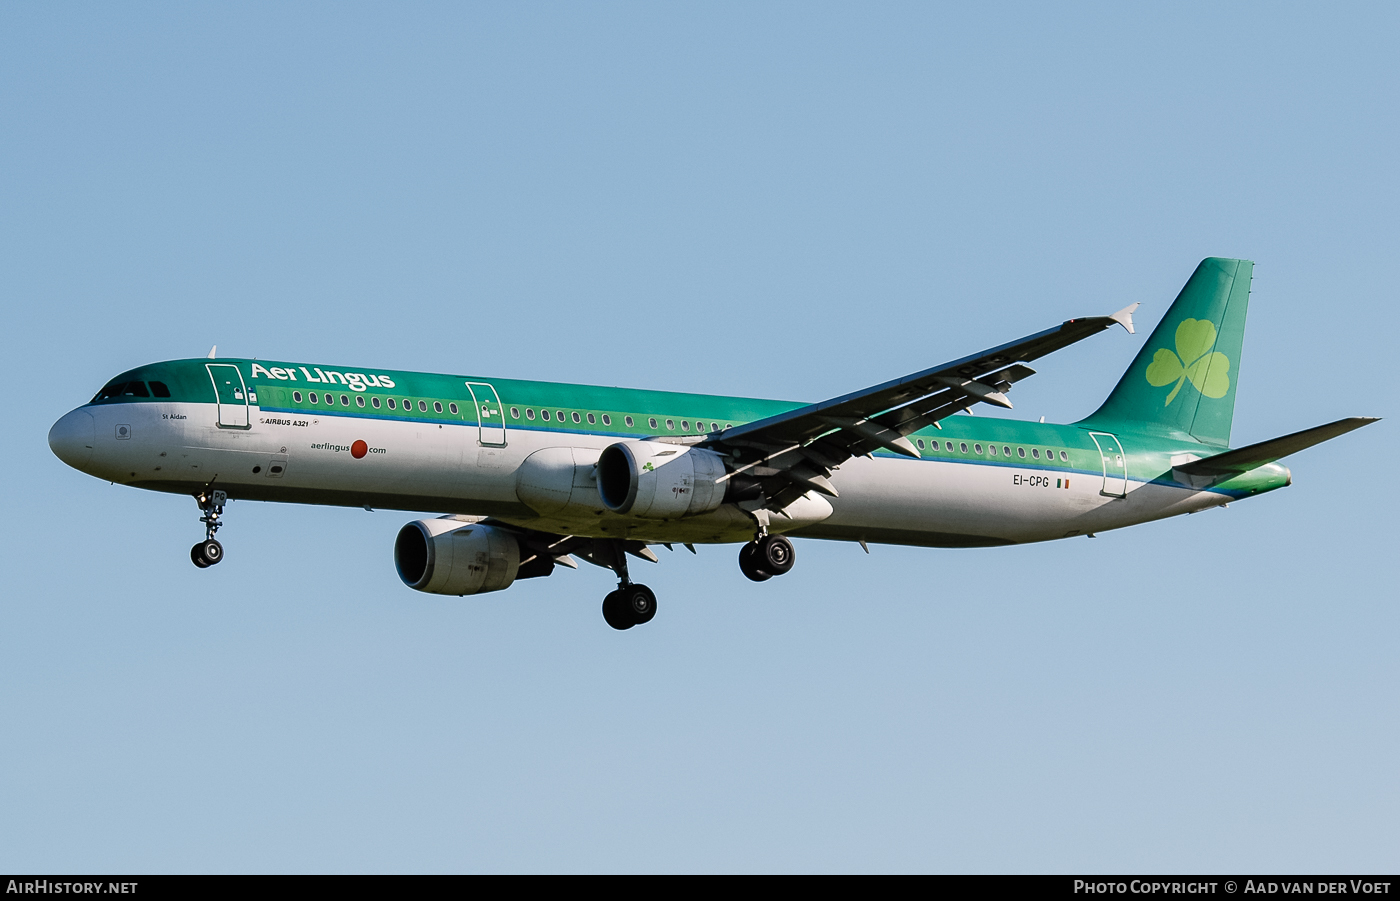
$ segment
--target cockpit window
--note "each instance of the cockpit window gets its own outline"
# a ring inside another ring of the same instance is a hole
[[[150,381],[150,388],[153,395],[158,398],[171,398],[171,392],[165,383],[158,381]]]
[[[144,381],[134,381],[112,382],[107,385],[90,401],[94,403],[125,397],[136,397],[147,398],[151,396]],[[156,382],[152,384],[158,387],[156,397],[170,397],[169,391],[163,383]]]

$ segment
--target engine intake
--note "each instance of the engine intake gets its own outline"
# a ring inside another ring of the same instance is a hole
[[[716,481],[725,474],[724,459],[713,451],[658,442],[624,441],[606,447],[598,458],[597,469],[598,494],[604,506],[612,512],[652,519],[671,519],[711,512],[724,502],[725,485]]]
[[[497,528],[450,519],[431,519],[410,522],[401,529],[395,541],[395,563],[400,578],[411,588],[430,593],[459,596],[501,590],[509,587],[518,576],[520,567],[520,545],[515,535]]]

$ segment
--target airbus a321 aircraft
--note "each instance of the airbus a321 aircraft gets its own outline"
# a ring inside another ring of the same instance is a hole
[[[1253,263],[1212,257],[1201,263],[1103,406],[1069,426],[963,415],[980,403],[1009,409],[1008,389],[1034,373],[1027,363],[1118,324],[1133,333],[1132,306],[1110,316],[1075,319],[1007,344],[817,404],[216,357],[155,363],[122,373],[52,427],[48,442],[58,458],[84,473],[134,487],[195,496],[207,536],[190,550],[195,566],[210,567],[225,557],[216,535],[227,500],[242,499],[430,511],[443,515],[407,523],[397,535],[393,554],[399,575],[414,590],[457,596],[504,590],[518,579],[548,576],[559,565],[577,568],[576,558],[613,570],[620,583],[601,605],[606,623],[619,630],[651,621],[657,609],[653,591],[630,579],[628,556],[655,562],[654,545],[740,543],[739,566],[755,582],[786,574],[794,565],[793,537],[959,548],[998,546],[1081,536],[1213,507],[1292,484],[1290,472],[1276,460],[1376,420],[1354,417],[1234,450],[1229,443]]]

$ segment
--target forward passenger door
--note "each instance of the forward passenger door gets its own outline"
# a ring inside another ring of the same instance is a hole
[[[247,391],[239,368],[232,364],[205,364],[214,388],[217,407],[217,425],[221,428],[233,428],[246,429],[250,428]]]

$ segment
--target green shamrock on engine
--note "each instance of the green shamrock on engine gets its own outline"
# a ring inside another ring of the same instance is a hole
[[[1230,385],[1229,374],[1230,360],[1224,353],[1209,352],[1217,337],[1215,326],[1210,321],[1187,318],[1178,325],[1175,336],[1176,354],[1164,348],[1157,350],[1146,372],[1146,379],[1153,387],[1162,387],[1175,381],[1176,385],[1167,396],[1164,405],[1170,405],[1188,378],[1203,396],[1215,399],[1223,398],[1228,392]]]

